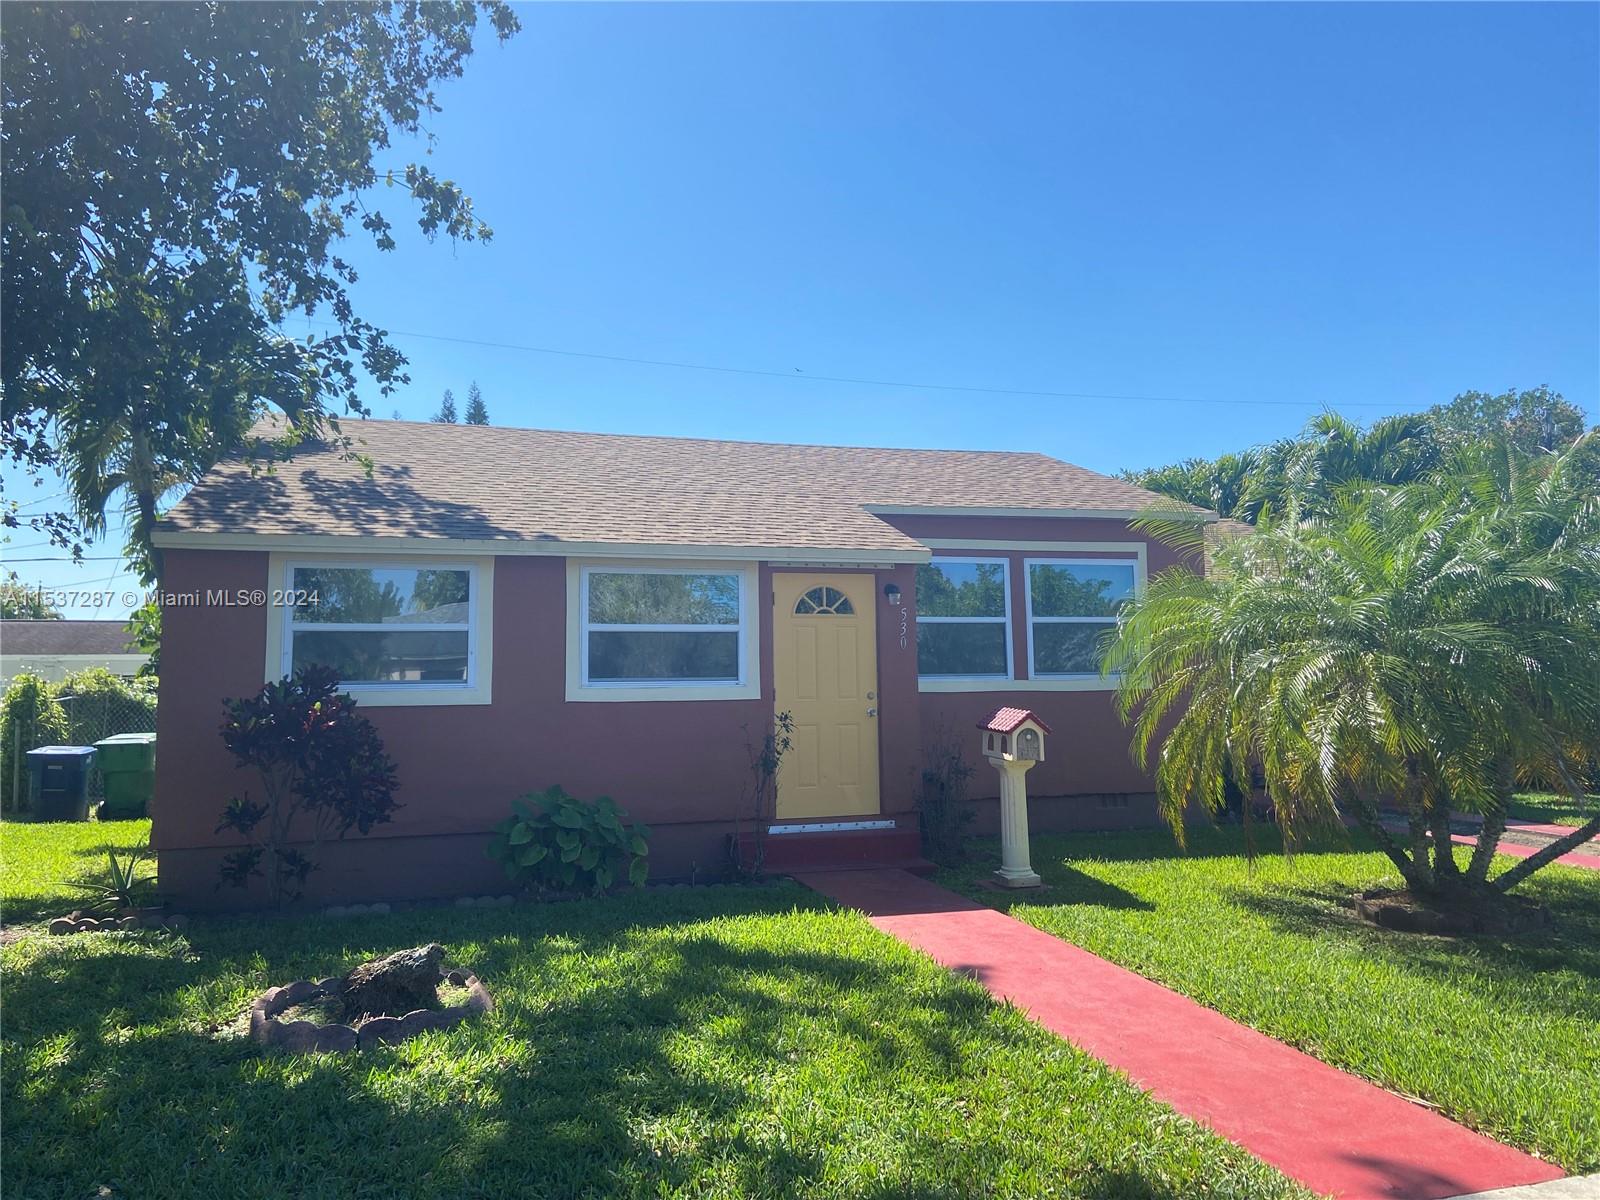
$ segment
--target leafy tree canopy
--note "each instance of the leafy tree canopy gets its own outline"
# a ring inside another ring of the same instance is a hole
[[[40,589],[23,583],[12,571],[0,585],[0,619],[52,620],[61,619],[62,615],[58,608],[46,601]]]
[[[358,275],[337,247],[359,229],[384,251],[396,247],[393,224],[370,198],[379,183],[408,197],[423,235],[470,241],[491,236],[464,191],[423,164],[380,161],[397,134],[417,134],[438,107],[434,86],[461,74],[481,15],[502,41],[518,29],[517,16],[502,2],[295,4],[11,4],[0,32],[4,120],[3,287],[7,316],[0,334],[0,452],[34,471],[65,470],[76,515],[91,533],[103,529],[106,503],[123,487],[132,498],[135,538],[146,543],[161,492],[197,476],[240,443],[264,406],[287,417],[290,441],[337,428],[337,412],[367,413],[357,393],[359,367],[387,393],[404,380],[405,359],[378,329],[358,315],[349,292]],[[334,333],[294,340],[281,331],[285,317],[320,313],[332,321]],[[46,530],[62,546],[72,541],[58,514],[22,515],[11,508],[2,519]]]
[[[1439,468],[1453,450],[1473,444],[1505,444],[1527,454],[1567,448],[1584,432],[1582,412],[1548,387],[1497,394],[1468,392],[1424,412],[1385,417],[1364,428],[1330,411],[1313,418],[1300,435],[1213,459],[1191,458],[1167,466],[1121,472],[1125,479],[1171,498],[1217,511],[1222,516],[1254,523],[1264,514],[1328,512],[1339,490],[1352,482],[1396,486],[1423,479]],[[1600,481],[1600,445],[1587,438],[1571,468],[1573,476]]]

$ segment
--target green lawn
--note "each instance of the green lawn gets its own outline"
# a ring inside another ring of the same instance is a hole
[[[1600,795],[1589,795],[1585,809],[1580,810],[1575,800],[1569,795],[1546,793],[1521,793],[1508,806],[1508,815],[1513,818],[1542,823],[1576,827],[1593,818],[1600,809]]]
[[[654,890],[603,901],[494,909],[426,909],[379,917],[196,920],[185,940],[157,934],[27,935],[4,949],[5,1015],[0,1094],[5,1151],[0,1186],[8,1200],[86,1196],[232,1198],[827,1196],[1308,1198],[1274,1171],[1152,1101],[1100,1065],[957,978],[797,886]],[[434,939],[486,980],[499,1006],[483,1021],[362,1055],[285,1057],[219,1035],[267,985],[337,972],[369,956]],[[6,900],[17,912],[48,912],[51,886],[29,870],[54,872],[95,838],[80,827],[0,826]]]
[[[85,895],[67,885],[65,881],[105,867],[107,846],[124,851],[147,842],[151,823],[148,819],[111,822],[0,823],[0,912],[8,924],[25,923],[60,915],[84,904]]]
[[[1168,832],[1035,837],[1034,864],[1052,890],[1030,897],[1012,897],[974,886],[998,858],[994,843],[978,844],[979,863],[942,874],[942,881],[1027,922],[1174,988],[1233,1018],[1401,1093],[1423,1098],[1458,1120],[1580,1172],[1600,1170],[1600,873],[1552,867],[1527,882],[1522,893],[1547,903],[1559,919],[1553,934],[1517,942],[1394,934],[1354,922],[1336,900],[1356,889],[1399,880],[1382,854],[1349,848],[1282,859],[1269,831],[1253,867],[1246,861],[1239,829],[1201,829],[1192,835],[1188,854],[1180,857]]]

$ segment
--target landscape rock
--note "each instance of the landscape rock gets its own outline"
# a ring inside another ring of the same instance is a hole
[[[435,943],[399,951],[377,960],[359,965],[346,976],[339,991],[344,1016],[354,1018],[366,1014],[386,1014],[410,1010],[437,1003],[437,985],[440,978],[439,964],[444,954],[443,947]]]
[[[387,914],[391,912],[391,905],[387,902],[376,902],[368,905],[368,912],[375,914]]]
[[[269,1044],[290,1053],[303,1053],[310,1052],[317,1048],[317,1039],[321,1028],[310,1021],[296,1021],[294,1022],[271,1022],[268,1027],[267,1036]]]
[[[319,1028],[313,1045],[316,1050],[324,1052],[344,1052],[356,1049],[359,1041],[357,1031],[347,1024],[332,1024]]]
[[[358,1031],[360,1048],[364,1050],[373,1048],[379,1045],[392,1044],[404,1040],[407,1035],[400,1018],[386,1016],[374,1018],[364,1023]]]
[[[51,920],[46,928],[50,935],[62,935],[69,934],[75,931],[75,923],[70,917],[62,917]]]
[[[457,897],[454,903],[455,907],[460,908],[466,908],[474,906],[475,902],[475,898],[468,896]]]
[[[294,1006],[322,994],[322,990],[319,985],[307,980],[297,980],[284,987],[280,995],[280,1009]]]

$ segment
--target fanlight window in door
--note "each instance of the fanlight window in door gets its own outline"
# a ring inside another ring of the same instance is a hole
[[[848,597],[839,590],[825,586],[819,586],[809,590],[799,598],[794,611],[796,615],[853,615],[853,607]]]

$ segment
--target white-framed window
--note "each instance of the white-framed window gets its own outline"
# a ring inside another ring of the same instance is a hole
[[[595,562],[579,565],[569,578],[575,607],[574,644],[569,647],[569,699],[683,699],[744,698],[759,694],[754,608],[755,572],[745,564],[632,565]]]
[[[921,679],[986,679],[1007,680],[1012,677],[1011,601],[1008,559],[1000,558],[972,558],[939,556],[916,570],[916,605],[918,672]]]
[[[1138,560],[1074,558],[1025,559],[1030,676],[1037,678],[1099,678],[1102,640],[1107,630],[1114,628],[1120,606],[1135,595],[1141,581]]]
[[[344,686],[368,698],[405,693],[474,693],[481,687],[478,649],[483,623],[482,575],[477,564],[464,562],[382,563],[331,561],[287,561],[281,571],[282,586],[272,601],[282,605],[283,618],[277,675],[287,675],[311,663],[335,668]]]

